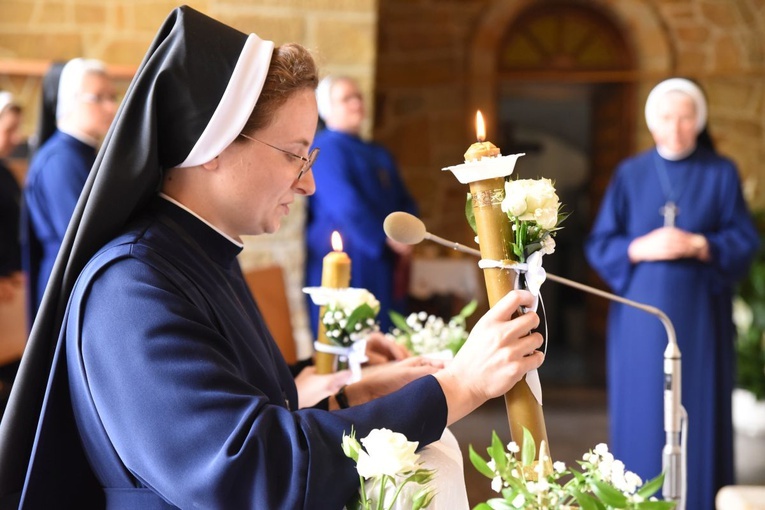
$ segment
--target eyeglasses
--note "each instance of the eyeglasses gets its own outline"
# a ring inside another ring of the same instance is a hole
[[[301,160],[303,163],[297,176],[296,180],[300,180],[302,176],[309,170],[310,170],[319,153],[319,148],[317,147],[310,151],[307,157],[303,157],[275,146],[263,141],[241,133],[238,135],[249,140],[255,141],[263,144],[297,159]]]
[[[101,94],[83,93],[79,93],[78,95],[80,99],[84,102],[97,104],[110,103],[118,103],[118,98],[116,94]]]

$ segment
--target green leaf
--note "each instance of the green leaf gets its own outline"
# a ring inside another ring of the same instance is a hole
[[[536,457],[536,446],[535,441],[532,435],[529,430],[524,427],[523,430],[523,443],[521,452],[522,454],[522,459],[521,461],[523,466],[531,466]]]
[[[653,495],[662,487],[664,479],[664,472],[653,479],[647,482],[637,491],[637,495],[638,495],[646,499]]]
[[[487,502],[492,510],[515,510],[508,502],[503,499],[495,498],[496,499],[491,499]]]
[[[624,494],[610,485],[598,479],[591,479],[589,482],[591,488],[594,494],[604,503],[608,506],[614,508],[626,508],[628,504],[628,500]]]
[[[480,503],[473,508],[473,510],[492,510],[492,508],[488,503],[484,502]]]
[[[604,510],[605,507],[598,501],[590,495],[582,493],[578,491],[573,491],[572,495],[576,500],[578,504],[582,510]]]
[[[478,303],[476,299],[472,299],[467,305],[465,305],[459,313],[458,316],[464,319],[469,317],[475,312]]]
[[[345,330],[350,332],[354,331],[354,328],[357,323],[362,323],[370,318],[373,319],[376,317],[377,313],[369,304],[365,303],[356,308],[347,318],[347,324]]]
[[[491,445],[488,450],[490,457],[495,461],[497,470],[498,472],[502,473],[505,469],[507,465],[507,458],[505,452],[505,448],[495,431],[492,431],[492,438]]]
[[[471,444],[469,447],[469,457],[471,462],[478,472],[482,474],[488,478],[493,479],[495,475],[494,471],[490,469],[486,461],[479,455],[475,452]]]
[[[477,230],[474,209],[473,211],[472,195],[468,192],[467,195],[465,210],[465,213],[467,221],[470,226],[475,234],[477,236]]]
[[[406,321],[405,317],[401,314],[393,310],[389,310],[389,315],[394,326],[406,334],[410,335],[414,332],[409,326]]]

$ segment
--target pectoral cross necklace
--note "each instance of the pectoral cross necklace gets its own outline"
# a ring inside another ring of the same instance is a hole
[[[659,213],[664,219],[664,227],[675,227],[676,219],[680,212],[680,210],[677,205],[673,187],[669,178],[664,160],[656,153],[656,167],[665,200],[665,204],[659,209]]]

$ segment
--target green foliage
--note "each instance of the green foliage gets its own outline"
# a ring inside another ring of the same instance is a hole
[[[738,362],[738,374],[737,385],[741,388],[751,391],[759,401],[765,398],[765,210],[757,212],[754,216],[760,234],[761,244],[747,277],[740,284],[737,295],[748,307],[751,312],[750,321],[746,324],[737,323],[738,332],[736,346]]]
[[[446,350],[451,351],[452,355],[456,354],[468,338],[469,333],[467,329],[466,319],[476,311],[478,301],[472,300],[456,315],[452,317],[446,322],[439,318],[425,312],[413,313],[406,317],[392,310],[388,312],[394,327],[390,333],[394,340],[405,347],[414,355],[426,355],[439,353]]]
[[[489,460],[485,460],[470,447],[469,458],[477,470],[492,481],[492,487],[501,497],[493,498],[476,506],[474,510],[520,509],[527,510],[542,510],[577,507],[583,510],[608,510],[617,509],[640,510],[668,510],[675,507],[674,502],[660,501],[652,497],[663,485],[663,474],[644,484],[635,474],[624,470],[624,465],[613,457],[603,443],[583,455],[583,460],[578,462],[580,470],[567,468],[560,462],[553,463],[553,473],[545,472],[549,465],[545,452],[539,452],[539,459],[535,459],[536,451],[535,441],[529,431],[524,429],[524,439],[521,447],[512,442],[504,448],[496,433],[492,433],[491,445],[487,449]],[[515,453],[520,454],[520,461],[515,457]]]

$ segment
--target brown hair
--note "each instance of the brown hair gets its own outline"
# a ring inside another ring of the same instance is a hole
[[[294,93],[307,88],[313,90],[318,86],[318,72],[313,58],[307,49],[297,43],[287,43],[274,49],[267,76],[261,93],[250,117],[242,130],[243,133],[249,133],[265,127],[270,123],[274,114]]]

